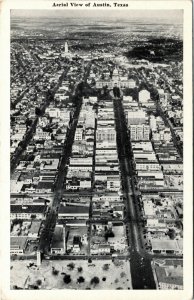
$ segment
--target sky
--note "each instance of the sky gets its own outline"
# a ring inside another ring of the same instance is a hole
[[[114,18],[121,19],[136,20],[142,22],[146,22],[146,21],[150,23],[159,22],[171,24],[182,24],[183,12],[182,10],[153,10],[151,9],[145,10],[119,9],[121,10],[116,9],[112,10],[100,9],[93,10],[91,15],[91,9],[87,10],[81,9],[73,9],[75,10],[67,9],[62,9],[58,10],[54,9],[50,10],[24,10],[18,9],[11,11],[11,18],[19,17],[26,18],[73,18],[102,18],[100,19],[107,18]]]

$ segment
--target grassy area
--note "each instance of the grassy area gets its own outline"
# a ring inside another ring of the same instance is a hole
[[[11,289],[15,289],[17,287],[24,289],[96,289],[100,290],[121,289],[131,289],[131,279],[129,262],[121,261],[114,263],[110,260],[93,260],[91,264],[86,261],[69,261],[65,260],[61,261],[43,261],[41,266],[37,267],[36,265],[36,261],[11,261]],[[93,280],[94,284],[90,282],[95,276],[100,280]],[[34,262],[35,266],[28,267],[30,262]],[[64,276],[66,282],[64,282]]]

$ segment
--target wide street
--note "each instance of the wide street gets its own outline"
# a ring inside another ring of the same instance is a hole
[[[40,237],[39,249],[46,254],[49,250],[51,241],[56,223],[57,217],[57,211],[59,207],[61,199],[62,199],[64,188],[64,184],[67,173],[67,168],[65,167],[70,156],[73,143],[79,115],[81,107],[81,98],[78,100],[80,101],[76,108],[74,115],[76,121],[71,123],[70,128],[68,132],[65,140],[63,149],[62,158],[59,165],[57,179],[55,183],[54,192],[54,196],[50,211],[47,215],[46,222]]]
[[[131,272],[133,288],[136,289],[156,289],[155,283],[152,271],[151,264],[151,259],[146,257],[142,253],[142,245],[140,229],[141,222],[140,215],[138,211],[137,200],[137,192],[135,188],[134,184],[131,184],[133,178],[133,173],[131,153],[131,147],[128,136],[124,112],[122,106],[121,99],[113,99],[114,106],[117,136],[117,142],[118,154],[120,165],[121,174],[124,193],[125,202],[126,210],[126,218],[128,218],[128,222],[126,224],[128,228],[127,230],[130,256]]]
[[[54,196],[53,201],[51,205],[51,208],[46,217],[45,225],[41,233],[39,245],[39,248],[42,253],[46,254],[49,252],[50,246],[52,239],[54,230],[56,225],[58,209],[63,196],[64,190],[64,186],[66,178],[67,172],[67,163],[71,155],[72,146],[74,141],[74,137],[78,121],[82,103],[82,97],[79,93],[79,83],[76,88],[74,99],[77,104],[75,109],[73,118],[71,121],[69,130],[68,130],[64,144],[63,151],[61,157],[62,157],[58,168],[58,173],[54,188]],[[89,73],[90,65],[85,69],[84,82],[80,83],[83,86],[87,79]]]

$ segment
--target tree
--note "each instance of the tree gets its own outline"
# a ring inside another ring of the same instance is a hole
[[[114,237],[115,236],[112,230],[108,230],[106,231],[104,236],[107,241],[109,237]]]
[[[83,276],[81,276],[77,279],[77,283],[80,283],[78,284],[85,282],[85,280]]]
[[[115,97],[119,98],[120,96],[120,89],[119,88],[115,86],[113,89],[113,93],[114,97]]]
[[[52,272],[52,274],[56,276],[57,274],[58,276],[59,271],[57,270],[53,267]]]
[[[78,267],[77,271],[78,269],[78,273],[79,271],[80,273],[84,270],[83,269],[82,267]]]
[[[69,284],[71,281],[71,276],[69,274],[65,274],[63,280],[65,284]]]
[[[35,108],[35,113],[37,116],[41,116],[42,112],[40,108],[38,107]]]
[[[43,282],[39,279],[36,281],[37,285],[41,285],[42,283]]]
[[[61,134],[62,132],[61,128],[58,128],[56,132],[56,134]]]
[[[91,284],[95,285],[99,284],[100,281],[98,277],[96,276],[94,276],[91,280],[90,284],[91,282]]]
[[[120,275],[121,279],[122,278],[126,276],[126,273],[125,272],[121,272]]]
[[[109,268],[109,264],[104,264],[103,266],[103,270],[106,270],[106,272]]]
[[[175,230],[173,229],[169,229],[169,232],[168,230],[167,235],[171,238],[169,239],[174,239],[176,236]]]
[[[25,124],[26,122],[26,126],[31,126],[32,124],[32,120],[28,118],[27,117]]]
[[[70,263],[66,266],[71,270],[73,270],[75,266],[75,264],[74,263]]]
[[[35,157],[33,154],[30,154],[28,157],[28,161],[33,161]]]

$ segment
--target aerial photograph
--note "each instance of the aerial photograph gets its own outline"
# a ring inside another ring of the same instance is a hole
[[[179,10],[81,9],[64,9],[32,10],[13,9],[10,13],[10,290],[179,290],[183,290],[183,105],[183,10]]]

